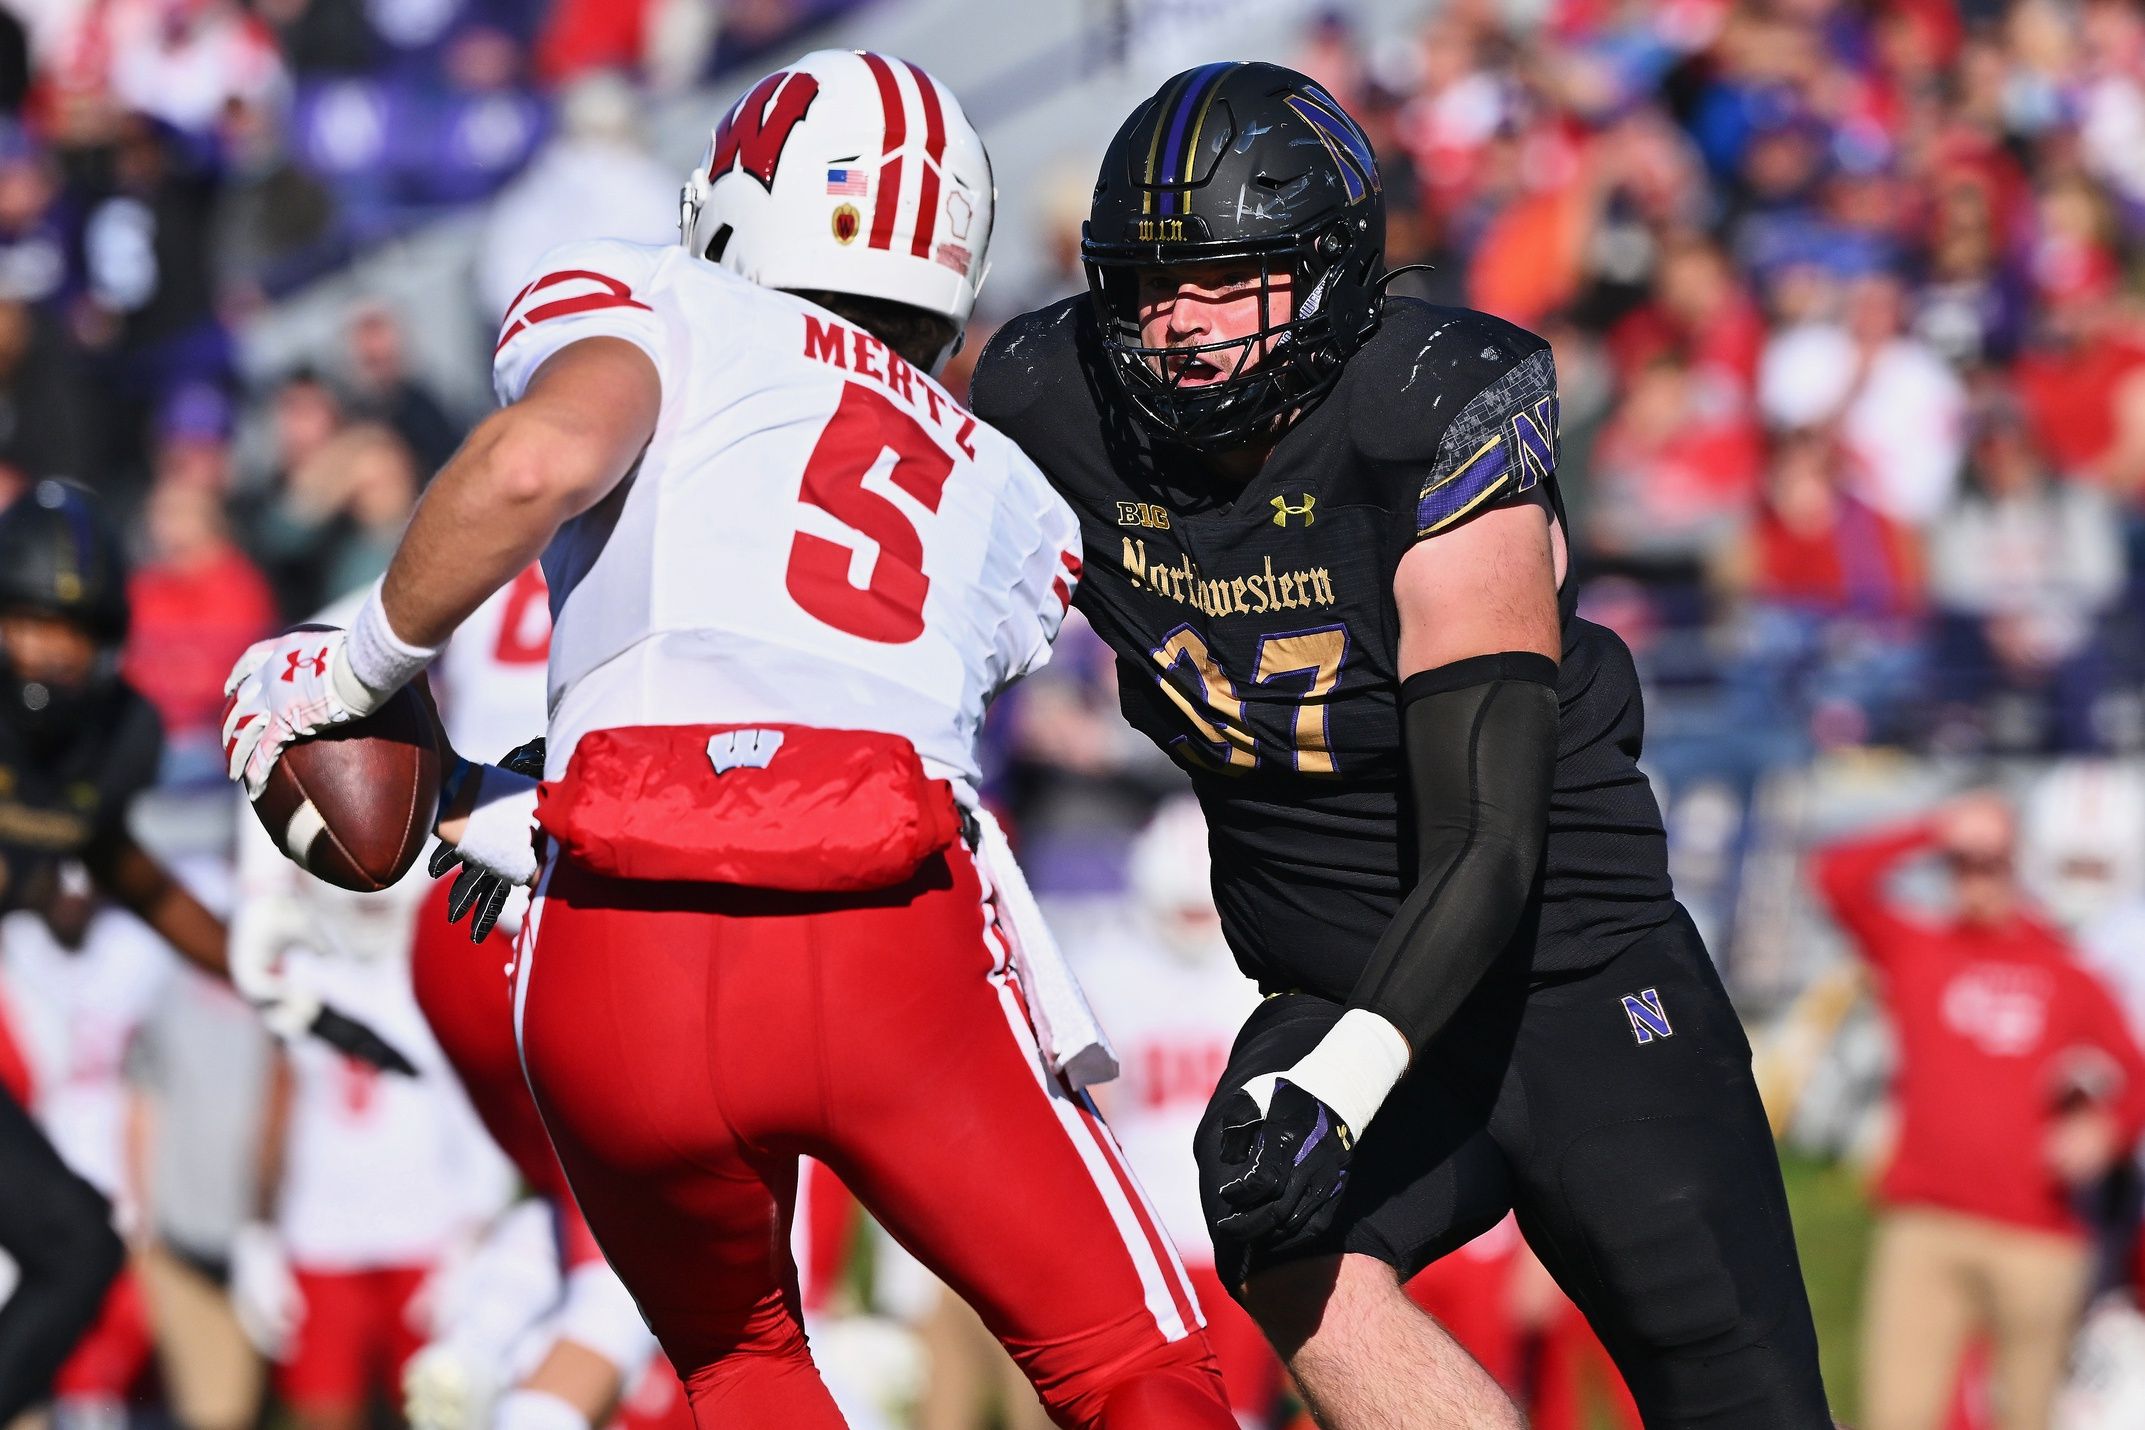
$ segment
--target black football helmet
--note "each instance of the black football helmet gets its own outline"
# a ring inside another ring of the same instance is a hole
[[[1186,443],[1224,445],[1256,439],[1323,396],[1377,325],[1385,232],[1384,206],[1374,152],[1362,130],[1321,86],[1300,73],[1265,62],[1220,62],[1178,74],[1133,112],[1106,149],[1081,252],[1112,367],[1137,410],[1164,433]],[[1235,260],[1259,264],[1261,328],[1255,336],[1172,350],[1142,345],[1139,317],[1139,271],[1156,267]],[[1289,274],[1297,306],[1287,322],[1272,322],[1267,305],[1273,280]],[[1183,387],[1187,355],[1197,355],[1229,376],[1211,384]]]
[[[84,700],[96,696],[116,677],[119,653],[129,625],[126,560],[120,535],[96,498],[84,488],[47,479],[0,511],[0,612],[29,611],[58,617],[78,626],[95,642],[99,653],[87,688],[65,691],[19,673],[4,641],[0,641],[0,714],[25,730],[60,729]]]

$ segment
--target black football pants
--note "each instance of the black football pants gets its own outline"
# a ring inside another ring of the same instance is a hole
[[[124,1247],[110,1225],[110,1208],[104,1197],[65,1166],[27,1112],[4,1089],[0,1089],[0,1246],[17,1262],[21,1280],[0,1311],[0,1425],[45,1397],[55,1373],[98,1314],[107,1289],[124,1264]]]
[[[1682,911],[1593,970],[1545,977],[1507,968],[1493,973],[1396,1089],[1359,1145],[1334,1230],[1293,1257],[1352,1251],[1379,1257],[1406,1277],[1494,1225],[1512,1208],[1533,1251],[1588,1318],[1622,1372],[1651,1430],[1824,1430],[1831,1425],[1778,1162],[1749,1066],[1749,1043],[1695,929]],[[1197,1139],[1202,1164],[1219,1152],[1219,1104],[1254,1074],[1289,1067],[1340,1017],[1340,1005],[1312,994],[1271,996],[1247,1021]],[[1244,1247],[1216,1237],[1217,1265],[1225,1285],[1237,1288],[1264,1263]]]

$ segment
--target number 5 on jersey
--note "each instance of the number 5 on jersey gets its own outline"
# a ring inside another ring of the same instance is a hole
[[[1186,717],[1196,733],[1173,742],[1192,762],[1209,769],[1248,771],[1258,764],[1261,749],[1246,720],[1245,701],[1212,654],[1205,638],[1188,625],[1178,627],[1151,653],[1158,664],[1161,689]],[[1328,724],[1330,695],[1339,680],[1350,645],[1345,626],[1336,624],[1297,632],[1271,633],[1260,638],[1255,659],[1254,684],[1271,687],[1291,678],[1304,678],[1306,683],[1294,706],[1287,750],[1293,770],[1306,775],[1336,774]]]
[[[894,500],[864,485],[886,451],[896,457],[888,480],[934,515],[955,460],[911,417],[878,391],[850,381],[805,466],[799,500],[825,512],[877,546],[865,585],[857,586],[850,577],[859,548],[801,529],[794,536],[786,576],[787,590],[802,608],[826,624],[865,640],[902,645],[922,636],[929,579],[923,571],[923,542],[911,518]]]

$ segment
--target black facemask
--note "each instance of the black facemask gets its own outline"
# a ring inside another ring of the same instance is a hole
[[[0,641],[0,719],[34,746],[49,749],[65,744],[81,728],[84,720],[103,704],[117,675],[117,651],[100,650],[90,675],[78,684],[63,684],[28,678],[17,670],[4,644]]]

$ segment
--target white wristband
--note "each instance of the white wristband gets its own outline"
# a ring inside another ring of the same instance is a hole
[[[351,624],[343,646],[346,661],[332,667],[336,696],[357,715],[369,714],[432,662],[438,649],[420,648],[401,639],[392,629],[382,603],[383,578],[368,595]]]
[[[1310,1052],[1289,1069],[1259,1076],[1245,1086],[1264,1114],[1268,1109],[1275,1082],[1284,1079],[1329,1106],[1358,1140],[1408,1066],[1411,1052],[1404,1036],[1386,1018],[1364,1009],[1349,1009]]]
[[[532,882],[537,866],[532,838],[538,781],[493,765],[480,765],[471,773],[477,787],[464,830],[455,844],[466,860],[519,884]]]

